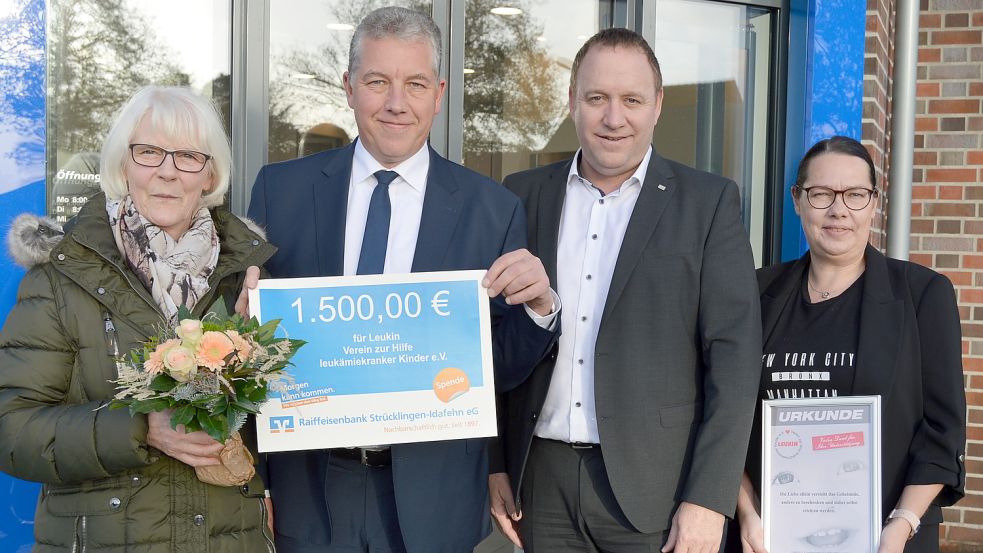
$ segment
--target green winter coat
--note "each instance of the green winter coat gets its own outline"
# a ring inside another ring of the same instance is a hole
[[[17,299],[0,334],[0,469],[14,477],[43,483],[35,520],[35,552],[44,553],[270,553],[274,546],[265,522],[264,487],[259,477],[243,487],[218,487],[200,483],[192,468],[148,446],[146,416],[131,417],[127,409],[102,408],[114,396],[115,352],[124,354],[155,333],[163,318],[149,292],[125,265],[109,227],[104,195],[99,194],[84,206],[62,239],[39,219],[15,222],[10,239],[12,252],[27,245],[37,264],[22,278]],[[276,250],[226,209],[211,210],[222,245],[217,267],[210,281],[211,288],[193,312],[199,317],[219,299],[232,307],[247,266],[263,264]]]

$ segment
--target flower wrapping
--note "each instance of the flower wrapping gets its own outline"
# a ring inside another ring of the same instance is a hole
[[[183,306],[178,314],[179,324],[173,328],[165,327],[118,363],[117,392],[109,407],[128,407],[132,415],[172,410],[171,428],[181,425],[189,432],[201,430],[227,446],[222,454],[223,467],[229,474],[216,474],[216,467],[211,467],[206,478],[199,472],[200,480],[219,485],[239,485],[253,477],[252,458],[237,434],[251,414],[257,414],[275,384],[290,379],[285,369],[304,341],[275,337],[279,319],[260,324],[255,318],[247,319],[239,315],[221,318],[211,314],[200,320],[193,318]]]

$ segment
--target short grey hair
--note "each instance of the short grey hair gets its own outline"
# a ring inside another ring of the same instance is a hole
[[[118,112],[103,144],[100,160],[100,186],[110,200],[123,199],[128,193],[125,171],[126,163],[131,162],[129,145],[138,126],[146,119],[154,131],[175,142],[189,144],[192,148],[212,156],[204,170],[211,172],[212,181],[209,190],[201,196],[202,206],[211,207],[222,204],[230,182],[231,166],[231,152],[230,143],[219,115],[213,103],[185,87],[166,87],[151,85],[143,88],[134,94]]]
[[[415,10],[401,7],[390,6],[377,9],[369,13],[359,24],[355,30],[350,45],[348,68],[349,75],[354,76],[360,63],[362,43],[365,38],[374,39],[395,38],[406,42],[415,41],[429,42],[432,50],[434,75],[439,76],[442,56],[440,29],[429,15]]]

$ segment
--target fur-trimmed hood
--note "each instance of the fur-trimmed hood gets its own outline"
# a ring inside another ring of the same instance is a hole
[[[10,255],[16,264],[26,269],[47,262],[51,251],[61,240],[64,236],[62,225],[48,217],[44,217],[31,213],[23,213],[14,219],[7,237],[7,244]]]
[[[30,213],[24,213],[17,216],[13,221],[7,236],[7,246],[11,257],[17,265],[29,270],[34,266],[48,262],[51,251],[55,248],[65,235],[65,231],[62,226],[52,218]],[[265,230],[252,220],[244,217],[238,217],[246,226],[250,230],[266,241],[266,236]]]

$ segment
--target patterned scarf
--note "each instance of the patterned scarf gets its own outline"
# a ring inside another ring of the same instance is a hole
[[[116,243],[128,266],[151,293],[154,300],[165,315],[172,320],[176,317],[178,306],[185,305],[190,311],[209,289],[208,278],[214,271],[218,260],[220,247],[216,230],[208,209],[202,206],[194,215],[190,227],[177,241],[159,227],[146,220],[136,209],[131,197],[127,195],[122,201],[107,201],[107,210]]]

